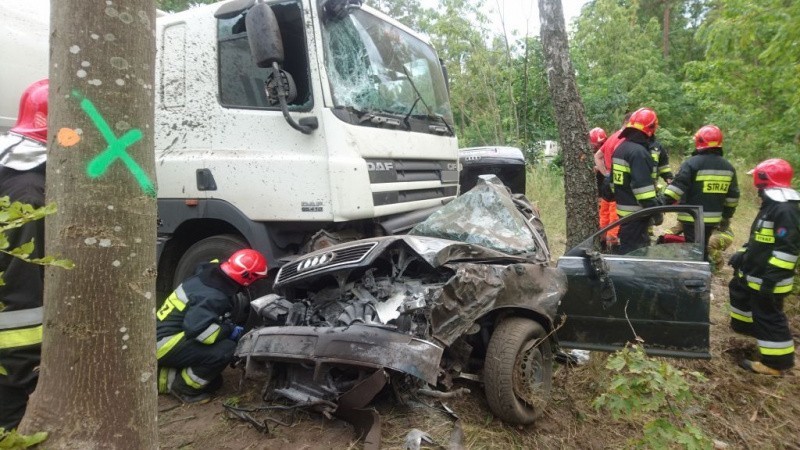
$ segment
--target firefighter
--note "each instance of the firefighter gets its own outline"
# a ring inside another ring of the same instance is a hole
[[[630,117],[631,113],[627,113],[624,118],[621,128],[608,136],[594,154],[595,168],[599,173],[604,175],[604,179],[599,187],[599,191],[601,196],[600,217],[600,229],[613,222],[619,219],[616,210],[616,203],[610,178],[613,152],[619,144],[624,139],[620,137]],[[607,249],[617,249],[619,242],[618,235],[619,227],[614,227],[607,232],[603,243]]]
[[[634,112],[620,135],[624,139],[617,147],[613,154],[612,178],[617,205],[616,212],[620,218],[624,217],[644,208],[657,206],[656,190],[653,181],[655,164],[648,148],[648,143],[654,135],[658,125],[657,114],[650,108],[640,108]],[[650,244],[648,229],[651,223],[659,225],[664,218],[658,213],[651,219],[644,218],[639,220],[626,222],[619,227],[619,236],[620,242],[619,253],[624,254]]]
[[[795,266],[800,255],[800,194],[791,187],[793,171],[789,163],[781,159],[769,159],[758,164],[752,172],[754,184],[762,201],[759,211],[751,227],[749,239],[745,246],[732,256],[729,262],[734,269],[734,274],[729,284],[731,328],[736,332],[756,337],[761,361],[744,360],[739,364],[744,368],[759,374],[778,375],[794,366],[794,342],[783,307],[784,298],[792,290]]]
[[[658,183],[657,178],[661,177],[667,185],[671,183],[674,177],[669,164],[669,158],[668,153],[661,143],[653,136],[648,143],[649,150],[656,166],[656,170],[652,175],[655,183]]]
[[[210,400],[210,393],[220,387],[222,372],[232,359],[236,344],[244,329],[230,320],[230,316],[235,306],[237,294],[251,284],[267,276],[267,265],[265,257],[259,252],[251,249],[243,249],[232,254],[222,265],[215,262],[201,265],[194,274],[179,285],[157,312],[157,355],[159,370],[158,393],[170,393],[185,403],[203,403]]]
[[[694,135],[696,154],[683,162],[675,179],[664,191],[665,197],[682,204],[702,206],[705,235],[703,245],[704,259],[708,260],[708,243],[715,229],[727,230],[738,203],[740,194],[735,169],[723,156],[722,144],[724,139],[721,130],[713,125],[707,125],[700,128]],[[690,214],[680,213],[677,219],[683,223],[684,236],[687,242],[695,242],[694,218]]]
[[[599,164],[596,158],[598,152],[602,156],[601,147],[607,138],[606,131],[598,126],[590,130],[589,136],[590,144],[595,153],[595,161],[596,163],[594,168],[599,196],[599,213],[600,229],[610,223],[610,206],[611,202],[603,198],[602,192],[603,188],[603,182],[607,173],[601,159]]]
[[[43,277],[43,267],[0,252],[0,267],[5,285],[0,286],[0,400],[0,427],[10,430],[17,427],[24,414],[29,396],[35,388],[38,378],[42,333]],[[24,92],[21,98],[17,121],[7,134],[0,136],[0,196],[8,196],[12,202],[17,201],[41,208],[45,202],[45,174],[48,104],[48,80],[41,80],[30,85]],[[44,221],[40,219],[17,228],[5,231],[10,250],[33,240],[34,249],[29,258],[39,258],[43,257],[44,237]]]

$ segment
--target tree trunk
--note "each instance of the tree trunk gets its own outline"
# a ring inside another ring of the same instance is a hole
[[[158,448],[154,305],[156,216],[153,140],[154,109],[155,11],[152,0],[131,0],[121,3],[60,0],[51,4],[51,41],[47,201],[57,203],[58,213],[46,221],[46,254],[63,256],[75,262],[75,270],[46,270],[44,300],[44,334],[39,383],[20,428],[25,433],[44,431],[50,433],[45,448],[138,448]]]
[[[592,169],[593,159],[588,140],[588,130],[583,103],[579,95],[569,51],[561,0],[538,0],[541,25],[541,37],[548,80],[548,85],[553,104],[563,158],[567,235],[567,249],[573,247],[598,229],[597,187]]]

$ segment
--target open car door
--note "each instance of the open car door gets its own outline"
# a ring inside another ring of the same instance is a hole
[[[702,207],[681,205],[651,208],[633,213],[604,228],[559,258],[558,265],[568,277],[568,290],[561,303],[557,315],[566,317],[557,333],[562,347],[592,350],[615,351],[640,338],[648,354],[654,355],[689,358],[709,358],[709,312],[711,279],[710,266],[703,259],[704,226],[697,218],[701,216]],[[603,245],[605,235],[623,224],[649,219],[659,212],[665,218],[660,226],[651,226],[650,244],[624,254],[618,254],[618,247]],[[678,214],[685,218],[691,216],[695,221],[684,224],[694,227],[698,243],[686,243],[675,237]]]

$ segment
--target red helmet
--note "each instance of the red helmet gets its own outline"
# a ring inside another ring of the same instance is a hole
[[[790,188],[793,175],[793,170],[790,164],[783,159],[773,158],[764,161],[758,164],[752,171],[754,186],[759,189],[778,188]]]
[[[266,277],[268,268],[265,257],[258,251],[250,249],[242,249],[233,253],[227,261],[222,263],[220,267],[225,274],[238,283],[243,286],[247,286],[260,279]]]
[[[633,113],[625,126],[627,128],[633,128],[642,131],[649,137],[653,136],[658,126],[658,119],[654,110],[644,107],[637,110]]]
[[[704,150],[710,148],[715,148],[722,147],[723,137],[721,130],[716,125],[707,125],[700,128],[696,133],[694,137],[695,141],[695,146],[697,150]]]
[[[31,84],[23,93],[21,97],[17,121],[11,131],[42,143],[46,144],[47,140],[48,93],[48,80],[44,79]]]
[[[591,145],[596,149],[597,149],[604,143],[607,138],[606,131],[599,127],[596,127],[591,130],[589,134],[590,140]]]

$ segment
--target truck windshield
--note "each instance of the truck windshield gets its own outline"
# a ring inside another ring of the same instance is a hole
[[[326,66],[333,94],[334,106],[338,107],[351,108],[357,112],[381,112],[395,115],[444,120],[452,124],[452,116],[445,82],[437,55],[428,44],[397,27],[363,10],[354,10],[344,18],[328,20],[323,26],[323,31],[326,54]]]

